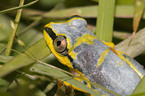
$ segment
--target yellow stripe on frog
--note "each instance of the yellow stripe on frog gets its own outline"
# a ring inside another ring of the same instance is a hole
[[[126,58],[126,61],[133,70],[138,74],[141,79],[143,78],[143,74],[132,64],[128,58]]]
[[[122,54],[118,52],[118,56],[124,61],[137,73],[141,79],[143,78],[143,74],[136,68],[137,67],[133,65],[128,58],[125,58]]]
[[[76,41],[77,41],[68,51],[69,55],[74,59],[76,59],[76,54],[71,50],[74,50],[76,47],[85,42],[87,44],[94,45],[94,42],[93,42],[96,37],[92,35],[88,34],[83,34],[82,36],[77,38]]]
[[[98,59],[98,63],[96,67],[97,69],[103,62],[105,57],[109,51],[109,49],[106,49],[103,53],[102,51],[100,58]]]

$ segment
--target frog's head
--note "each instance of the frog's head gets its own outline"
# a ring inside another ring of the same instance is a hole
[[[74,59],[76,59],[76,54],[78,54],[73,51],[75,47],[82,43],[85,40],[77,39],[80,38],[86,34],[88,34],[92,36],[94,35],[87,29],[87,24],[86,20],[82,19],[84,18],[78,17],[74,17],[69,20],[65,22],[57,23],[52,22],[46,25],[45,25],[43,33],[44,33],[44,37],[49,47],[53,53],[61,63],[64,63],[62,64],[69,66],[67,67],[73,68],[71,62],[73,62]]]

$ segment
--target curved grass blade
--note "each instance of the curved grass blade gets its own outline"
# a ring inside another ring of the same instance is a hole
[[[40,0],[36,0],[34,1],[33,1],[29,3],[22,6],[15,7],[4,10],[0,11],[0,14],[3,14],[7,12],[16,10],[24,8],[29,6],[39,1]]]
[[[130,44],[139,26],[141,18],[143,14],[144,8],[144,3],[140,0],[136,0],[135,4],[135,8],[133,20],[133,30],[132,37],[129,43]]]
[[[144,8],[144,3],[140,0],[136,0],[135,7],[134,15],[133,20],[133,27],[134,35],[137,30],[141,19],[141,18],[143,14]]]

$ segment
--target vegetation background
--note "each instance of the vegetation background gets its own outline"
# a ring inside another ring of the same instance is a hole
[[[91,29],[96,35],[99,39],[116,43],[116,48],[134,58],[141,64],[145,67],[145,51],[145,28],[144,30],[145,22],[145,17],[144,10],[145,0],[2,0],[0,4],[0,67],[0,96],[60,96],[64,96],[67,94],[71,96],[76,96],[85,95],[85,93],[73,90],[73,88],[69,88],[69,90],[62,84],[58,83],[58,79],[66,81],[73,85],[74,85],[85,91],[94,95],[100,95],[97,93],[75,80],[67,67],[59,63],[53,55],[50,56],[51,52],[45,43],[42,32],[44,25],[50,22],[55,21],[55,22],[66,21],[70,17],[74,15],[79,15],[83,17],[87,20],[89,29]],[[132,95],[136,96],[145,96],[145,79],[144,77],[140,84]],[[95,85],[99,87],[101,86]],[[110,92],[109,90],[106,91]]]

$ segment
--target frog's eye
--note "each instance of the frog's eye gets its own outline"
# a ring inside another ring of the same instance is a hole
[[[56,39],[54,41],[54,46],[55,50],[63,55],[66,55],[67,53],[67,46],[66,37],[62,36],[60,36],[56,37]]]

